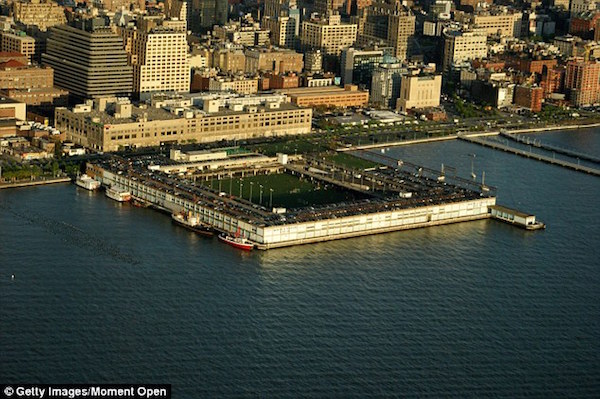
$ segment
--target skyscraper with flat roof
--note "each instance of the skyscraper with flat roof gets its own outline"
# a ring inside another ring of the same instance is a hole
[[[224,0],[189,0],[187,8],[188,12],[188,25],[191,30],[196,33],[203,33],[212,30],[214,25],[223,25],[227,23],[228,15],[228,1]]]
[[[365,7],[359,11],[358,16],[352,19],[358,24],[358,30],[357,43],[362,46],[382,45],[392,47],[394,52],[394,56],[401,60],[405,60],[409,58],[411,52],[412,42],[415,31],[415,16],[409,8],[403,5],[400,0],[374,0],[369,6]]]
[[[314,0],[314,11],[322,15],[326,15],[330,13],[339,13],[350,14],[352,4],[351,0]]]
[[[261,24],[263,28],[270,30],[271,34],[271,44],[282,47],[293,48],[296,43],[296,39],[299,34],[300,20],[300,14],[296,0],[265,0],[265,11]]]
[[[70,25],[61,25],[51,28],[51,34],[47,42],[47,51],[42,57],[42,62],[55,70],[55,85],[68,90],[75,98],[93,98],[107,96],[129,96],[132,91],[132,67],[128,65],[126,52],[123,47],[123,39],[113,32],[106,24],[105,20],[100,18],[81,21],[75,21]]]
[[[125,43],[125,49],[129,56],[130,64],[133,68],[133,92],[142,99],[154,92],[190,92],[190,68],[188,58],[185,25],[185,21],[176,21],[166,20],[153,23],[140,18],[137,27],[122,28],[121,33]]]

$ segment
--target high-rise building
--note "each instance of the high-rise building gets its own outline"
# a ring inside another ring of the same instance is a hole
[[[566,69],[564,65],[556,65],[550,68],[544,65],[540,85],[544,91],[544,97],[547,97],[554,93],[562,93],[564,88],[564,81]]]
[[[569,93],[569,99],[574,106],[580,106],[594,104],[600,102],[600,62],[594,61],[586,61],[581,58],[568,60],[565,77],[565,88]]]
[[[555,37],[553,41],[553,45],[557,47],[560,53],[565,57],[571,57],[575,55],[577,51],[576,50],[577,45],[582,39],[578,37],[568,35],[566,36],[561,36]]]
[[[157,21],[150,19],[138,19],[137,27],[121,29],[121,33],[125,44],[125,49],[129,56],[129,63],[133,68],[133,92],[141,98],[145,98],[154,92],[190,92],[190,68],[188,60],[188,48],[184,21],[175,21],[167,20]]]
[[[289,17],[280,17],[276,19],[271,17],[265,16],[262,21],[262,27],[270,31],[271,44],[281,47],[292,48],[295,46],[297,37],[299,32],[299,24],[297,19]]]
[[[523,14],[521,12],[503,11],[501,12],[482,12],[474,15],[472,20],[475,28],[482,30],[489,35],[498,35],[504,37],[520,37],[522,29]]]
[[[261,26],[271,32],[271,43],[277,46],[291,48],[295,46],[297,38],[299,34],[300,24],[300,14],[296,0],[265,0],[265,11]]]
[[[297,8],[297,0],[264,0],[265,7],[264,10],[264,16],[276,17],[288,15],[290,9]]]
[[[465,32],[454,30],[446,30],[443,34],[444,39],[443,58],[442,66],[445,71],[453,65],[461,62],[478,58],[483,58],[487,57],[487,35],[476,32]]]
[[[379,49],[369,50],[357,49],[353,48],[349,48],[342,51],[341,62],[342,80],[343,84],[354,84],[370,88],[374,68],[382,62],[383,63],[384,51]]]
[[[188,15],[188,26],[194,33],[203,33],[212,29],[214,25],[223,25],[227,23],[228,15],[228,1],[222,0],[190,0],[187,5]]]
[[[306,72],[313,73],[317,73],[323,71],[323,55],[320,49],[315,49],[317,50],[312,50],[305,52],[305,61],[304,68]]]
[[[374,0],[372,4],[360,10],[358,16],[353,19],[358,22],[358,29],[357,44],[368,47],[377,44],[392,47],[394,52],[394,56],[400,60],[406,60],[410,56],[413,38],[415,31],[415,17],[407,7],[403,5],[401,0]]]
[[[570,7],[568,2],[566,3],[572,16],[586,11],[592,11],[597,9],[597,0],[570,0]]]
[[[314,11],[322,15],[326,15],[340,12],[341,13],[350,14],[351,10],[352,0],[314,0]]]
[[[188,4],[187,0],[165,0],[164,5],[164,13],[167,18],[172,19],[177,19],[181,21],[186,21],[186,31],[188,25],[189,27],[188,20]]]
[[[14,20],[28,27],[36,27],[41,31],[45,31],[50,27],[66,23],[65,9],[52,0],[17,0],[12,3],[12,12]]]
[[[42,62],[54,69],[55,85],[68,90],[75,98],[93,98],[105,96],[129,96],[132,91],[132,68],[128,63],[128,56],[123,47],[123,39],[106,26],[106,20],[99,18],[85,20],[76,20],[70,25],[59,25],[50,29],[51,33],[47,43],[47,51],[42,57]]]
[[[357,32],[357,24],[349,24],[341,23],[340,15],[332,15],[326,19],[303,21],[300,37],[301,46],[305,49],[320,49],[327,55],[339,56],[343,49],[350,47],[355,44]]]
[[[395,108],[397,100],[400,96],[401,84],[402,76],[408,73],[408,69],[400,63],[382,63],[374,68],[371,86],[371,103],[377,106],[391,108]]]
[[[261,28],[259,22],[247,23],[236,21],[231,21],[226,25],[216,25],[213,30],[213,35],[215,39],[247,47],[268,45],[270,40],[269,30]]]

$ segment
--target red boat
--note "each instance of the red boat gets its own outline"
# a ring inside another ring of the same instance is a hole
[[[249,251],[254,248],[254,243],[253,243],[245,238],[240,236],[240,232],[239,228],[234,237],[226,234],[220,234],[218,237],[219,239],[227,244],[236,248]]]

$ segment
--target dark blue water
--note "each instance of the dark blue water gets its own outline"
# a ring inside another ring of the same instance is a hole
[[[69,185],[0,191],[0,382],[158,382],[173,384],[174,397],[465,397],[596,397],[600,396],[600,178],[460,142],[452,142],[391,149],[385,154],[437,168],[442,163],[455,166],[460,175],[468,176],[471,166],[468,154],[476,152],[475,171],[486,170],[486,183],[499,186],[499,203],[534,213],[549,226],[544,232],[528,232],[488,220],[247,254],[173,226],[167,215],[119,204]],[[554,141],[568,140],[572,148],[579,142],[573,133],[552,133]],[[599,132],[584,138],[600,144]]]

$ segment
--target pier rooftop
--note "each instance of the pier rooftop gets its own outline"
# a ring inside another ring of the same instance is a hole
[[[286,173],[300,178],[352,192],[354,199],[338,202],[283,209],[270,208],[207,186],[206,182],[209,178],[206,170],[199,171],[192,168],[186,173],[169,174],[148,166],[175,164],[166,157],[144,155],[139,157],[134,155],[125,157],[115,156],[88,164],[88,173],[99,175],[105,171],[131,180],[174,196],[230,215],[238,220],[242,220],[259,227],[276,226],[333,219],[368,214],[455,203],[495,196],[494,190],[486,191],[477,190],[475,185],[467,186],[461,181],[450,183],[450,178],[443,181],[430,170],[384,166],[362,170],[348,168],[328,162],[324,159],[295,157],[290,163],[278,163],[276,158],[268,158],[263,167],[255,165],[245,171],[220,169],[210,170],[212,179],[237,178],[250,179],[257,174]],[[265,192],[265,199],[270,194]]]

